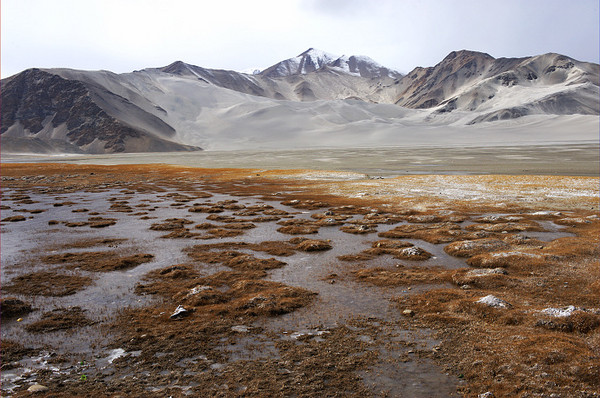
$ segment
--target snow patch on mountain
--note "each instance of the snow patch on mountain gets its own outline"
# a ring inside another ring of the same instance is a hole
[[[238,71],[238,72],[249,75],[257,75],[261,73],[261,71],[265,68],[254,67],[250,67],[252,68],[248,68],[241,70]]]
[[[347,74],[353,76],[371,79],[376,78],[400,78],[402,75],[398,72],[383,66],[366,56],[345,55],[339,56],[320,50],[311,48],[295,57],[280,62],[268,68],[261,72],[262,76],[273,78],[278,78],[299,75],[305,75],[314,72],[330,72]]]
[[[331,62],[329,65],[332,69],[356,76],[368,78],[380,78],[384,77],[397,78],[401,77],[400,73],[394,70],[385,67],[375,61],[369,57],[365,56],[354,56],[356,55],[348,56],[344,55]]]
[[[264,70],[262,74],[269,77],[281,77],[307,74],[318,70],[338,58],[338,56],[313,48],[309,48],[308,50],[295,57],[284,60]]]

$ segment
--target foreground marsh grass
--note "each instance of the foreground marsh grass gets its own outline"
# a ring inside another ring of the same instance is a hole
[[[186,168],[157,165],[129,166],[91,166],[16,164],[3,166],[2,219],[22,215],[20,222],[3,221],[3,246],[3,292],[13,294],[25,310],[22,323],[8,316],[3,324],[2,349],[3,367],[5,393],[22,396],[32,379],[51,388],[47,393],[65,396],[154,396],[196,394],[236,396],[379,396],[477,395],[490,391],[498,396],[598,396],[600,293],[598,190],[596,178],[533,176],[411,176],[379,180],[362,180],[349,173]],[[417,368],[428,375],[416,390],[410,390],[403,379]],[[53,352],[52,359],[28,375],[23,373],[28,360]],[[63,349],[62,335],[91,346],[71,354]],[[478,301],[491,295],[508,304],[503,308],[493,308]],[[76,321],[53,326],[55,314],[76,314]],[[100,230],[89,223],[90,216],[112,221]],[[179,304],[188,309],[184,317],[169,318]],[[422,333],[432,330],[428,337],[408,338],[407,332]],[[120,357],[104,361],[113,350],[123,350]],[[30,278],[27,289],[18,286],[23,277]],[[85,383],[78,378],[85,371]]]

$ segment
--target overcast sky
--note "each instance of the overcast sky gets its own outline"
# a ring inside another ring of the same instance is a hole
[[[165,66],[178,59],[202,67],[241,70],[267,67],[277,62],[297,55],[311,46],[338,55],[367,55],[382,64],[405,73],[417,66],[433,66],[452,50],[467,49],[486,52],[495,57],[516,57],[556,52],[584,61],[599,62],[599,0],[278,0],[1,0],[1,75],[6,77],[32,67],[65,67],[90,70],[105,69],[120,73],[148,67]]]

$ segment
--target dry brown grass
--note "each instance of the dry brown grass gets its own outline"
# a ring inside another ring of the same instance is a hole
[[[330,242],[322,240],[308,239],[304,239],[297,244],[296,247],[297,250],[308,252],[317,251],[321,251],[330,250],[332,247]]]
[[[581,325],[579,330],[575,327],[563,329],[561,333],[548,333],[547,328],[540,325],[537,315],[522,310],[519,303],[509,309],[495,309],[475,302],[477,298],[485,294],[478,291],[437,290],[432,292],[399,299],[400,308],[410,308],[417,314],[412,320],[415,324],[436,329],[443,342],[434,357],[440,362],[452,364],[454,371],[461,373],[469,383],[462,392],[469,397],[490,390],[497,396],[524,396],[533,392],[542,394],[559,393],[575,397],[582,391],[592,394],[598,387],[597,375],[600,370],[597,351],[597,316],[584,315],[585,320],[569,321]],[[584,333],[593,333],[592,341]]]
[[[436,244],[454,242],[460,240],[483,238],[488,235],[484,232],[479,231],[475,232],[468,232],[461,229],[460,225],[453,223],[443,223],[441,224],[406,224],[400,225],[391,230],[379,233],[378,237],[393,239],[420,239],[430,243]]]
[[[71,252],[46,256],[42,257],[42,261],[51,264],[66,264],[67,268],[98,272],[106,272],[129,269],[136,267],[141,264],[151,261],[154,257],[152,254],[137,254],[126,256],[120,256],[118,252],[99,251],[99,252]]]
[[[11,318],[17,317],[28,313],[33,311],[31,305],[19,299],[12,297],[3,297],[0,302],[0,317],[5,320]]]
[[[93,238],[89,239],[83,239],[68,243],[57,246],[57,248],[64,249],[86,248],[90,248],[100,246],[104,246],[113,247],[117,246],[122,243],[127,241],[127,239],[121,238]]]
[[[459,392],[471,398],[489,390],[496,396],[598,396],[600,353],[598,315],[591,310],[600,308],[600,283],[598,201],[597,178],[538,176],[408,176],[377,181],[313,180],[304,179],[307,171],[261,171],[228,169],[214,170],[156,165],[138,166],[94,166],[3,164],[3,174],[12,188],[49,193],[63,193],[127,188],[127,196],[137,192],[160,192],[170,188],[190,192],[204,184],[215,192],[274,199],[299,209],[320,209],[328,206],[334,217],[353,214],[366,216],[353,225],[374,225],[402,221],[412,222],[379,235],[390,240],[370,252],[347,256],[346,260],[355,261],[402,248],[399,239],[422,239],[430,243],[448,243],[450,253],[468,257],[469,264],[483,268],[501,267],[508,273],[474,277],[468,268],[456,270],[416,267],[361,269],[354,273],[355,279],[375,286],[406,286],[441,283],[448,287],[396,298],[399,312],[410,308],[416,315],[405,318],[404,323],[435,330],[441,343],[435,352],[419,351],[419,355],[433,358],[450,372],[462,375],[466,382]],[[247,246],[191,249],[192,260],[225,264],[237,258],[241,265],[237,269],[203,277],[193,265],[170,267],[150,276],[137,289],[141,293],[160,295],[165,303],[124,312],[114,326],[121,334],[113,346],[131,351],[142,350],[140,358],[123,359],[137,370],[176,368],[175,361],[201,345],[214,362],[221,360],[215,348],[232,335],[231,326],[249,324],[252,318],[273,316],[312,302],[312,293],[262,280],[267,274],[263,263],[246,267],[254,258],[235,249],[261,250],[276,256],[295,252],[297,243],[290,241]],[[283,363],[247,362],[234,369],[252,393],[262,391],[252,380],[257,377],[268,380],[289,395],[319,396],[324,391],[343,391],[356,396],[365,396],[364,385],[347,377],[366,363],[358,356],[370,351],[345,338],[352,333],[335,329],[323,352],[315,346],[279,345]],[[546,243],[525,236],[542,220],[552,220],[577,236]],[[328,377],[328,384],[301,377],[305,390],[277,372],[285,366]],[[255,217],[251,222],[272,222],[288,215],[259,208],[236,209],[239,215]],[[203,379],[194,391],[215,392],[215,385],[239,386],[243,382],[222,376]],[[565,318],[551,318],[540,313],[544,308],[574,305],[585,309]],[[512,304],[510,308],[490,308],[475,301],[490,293]],[[73,386],[74,395],[108,395],[106,387]],[[193,207],[194,193],[168,197],[181,209]],[[178,302],[194,310],[177,322],[168,318]],[[316,217],[307,223],[291,223],[281,227],[326,227],[323,217]],[[461,249],[459,241],[481,241],[499,241],[498,245]],[[211,222],[238,223],[241,219],[216,213],[208,215]],[[112,211],[133,211],[126,199],[114,200]],[[125,380],[117,390],[126,396],[138,394]],[[518,218],[484,219],[487,213],[515,214]],[[342,364],[343,372],[330,370],[326,363]],[[461,224],[468,216],[477,223],[467,228]],[[216,209],[237,204],[201,205]],[[160,360],[155,353],[174,353]],[[72,206],[58,198],[56,205]],[[189,291],[200,286],[198,296]],[[32,175],[40,176],[33,181],[25,178]],[[25,194],[19,200],[29,203]]]
[[[86,326],[93,324],[93,322],[84,316],[84,310],[79,307],[72,307],[70,308],[58,308],[43,314],[40,320],[34,322],[26,326],[27,331],[34,333],[44,333]]]
[[[319,227],[315,225],[287,225],[289,226],[284,226],[277,229],[277,231],[283,233],[292,235],[296,235],[315,234],[319,231]]]
[[[492,238],[485,238],[487,239],[466,240],[454,242],[444,247],[444,251],[451,255],[458,257],[471,257],[479,254],[509,249],[510,245],[501,240]]]
[[[92,284],[92,279],[88,277],[70,274],[64,274],[53,271],[40,271],[19,276],[12,279],[10,284],[2,287],[2,291],[16,294],[27,295],[35,295],[61,297],[74,294]]]

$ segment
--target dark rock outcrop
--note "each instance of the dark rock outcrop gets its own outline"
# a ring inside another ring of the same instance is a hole
[[[57,75],[38,69],[30,69],[2,81],[2,101],[0,133],[2,137],[3,150],[24,145],[30,140],[33,149],[38,148],[46,153],[63,150],[78,152],[97,153],[140,152],[162,150],[198,150],[199,148],[178,144],[149,133],[135,126],[129,125],[106,112],[100,105],[104,102],[104,97],[96,93],[102,89],[105,96],[111,96],[125,108],[134,108],[164,132],[165,136],[174,135],[174,129],[157,117],[138,108],[126,99],[99,87],[91,88],[83,82],[63,78]],[[57,142],[62,141],[62,145]]]

